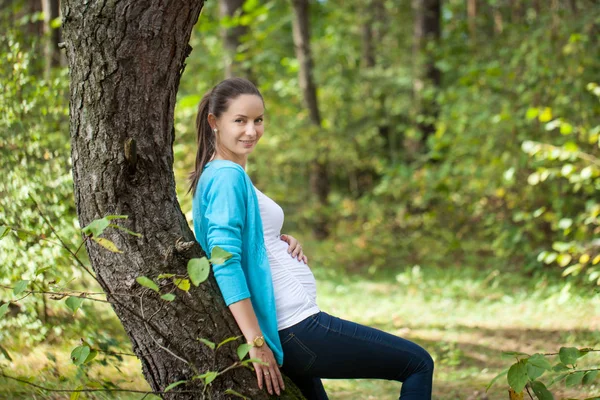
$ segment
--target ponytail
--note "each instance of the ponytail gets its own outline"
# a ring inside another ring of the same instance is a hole
[[[196,120],[197,146],[197,150],[195,164],[195,169],[189,175],[189,186],[188,193],[191,192],[192,196],[195,195],[196,187],[200,178],[200,176],[205,166],[213,156],[215,151],[215,136],[208,121],[209,109],[209,101],[212,94],[212,90],[205,94],[199,104]]]

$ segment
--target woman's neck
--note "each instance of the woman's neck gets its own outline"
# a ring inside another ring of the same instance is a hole
[[[209,161],[216,160],[226,160],[231,161],[241,166],[245,170],[246,167],[247,157],[237,157],[225,155],[218,153],[220,154],[215,154],[211,160]]]

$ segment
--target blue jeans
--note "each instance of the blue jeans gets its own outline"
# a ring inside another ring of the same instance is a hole
[[[284,363],[281,369],[299,388],[308,400],[328,399],[320,378],[338,379],[371,378],[393,380],[403,382],[400,394],[402,400],[430,400],[432,391],[432,380],[434,365],[431,356],[421,347],[409,341],[382,331],[340,319],[321,311],[295,325],[279,331],[284,354]]]

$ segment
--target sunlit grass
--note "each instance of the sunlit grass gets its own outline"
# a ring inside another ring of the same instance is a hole
[[[502,351],[555,352],[562,346],[600,347],[600,298],[593,288],[575,288],[559,279],[539,278],[532,279],[496,272],[471,269],[412,267],[369,276],[348,274],[339,270],[315,267],[318,284],[318,303],[322,309],[334,315],[378,328],[416,342],[430,351],[436,362],[434,398],[443,400],[458,399],[508,399],[506,380],[499,380],[484,397],[485,387],[502,370],[510,366],[512,359],[501,356]],[[15,357],[12,363],[2,362],[5,373],[30,378],[37,384],[55,388],[75,388],[84,382],[108,380],[125,388],[147,390],[148,386],[143,378],[139,361],[127,356],[117,367],[96,365],[89,369],[87,378],[68,359],[74,345],[72,338],[67,344],[54,337],[55,344],[41,344],[29,349],[9,349]],[[400,383],[375,380],[324,380],[330,399],[398,399]],[[49,394],[20,383],[0,380],[0,398],[69,398],[68,394]],[[571,397],[582,398],[600,394],[599,385],[566,389],[561,382],[551,388],[557,399]],[[141,394],[119,395],[93,394],[86,397],[98,399],[111,398],[140,399]],[[581,359],[581,367],[600,364],[600,357],[594,352]],[[112,324],[112,334],[120,342],[127,343],[127,337],[118,324]],[[107,318],[111,312],[108,306],[105,311]],[[56,358],[56,362],[51,361],[50,353]]]

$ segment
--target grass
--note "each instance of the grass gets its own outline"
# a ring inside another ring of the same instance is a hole
[[[410,267],[400,271],[381,273],[369,277],[347,274],[339,270],[320,268],[314,270],[318,283],[318,302],[321,308],[331,314],[384,330],[416,342],[429,350],[436,362],[434,398],[442,400],[508,399],[506,379],[501,379],[485,394],[485,388],[498,373],[511,365],[514,359],[503,357],[502,351],[543,352],[556,352],[561,346],[600,347],[600,297],[595,289],[577,287],[564,281],[547,278],[528,278],[513,274],[467,268],[451,269]],[[118,367],[97,365],[89,369],[87,377],[69,361],[70,351],[77,343],[55,339],[53,344],[41,344],[29,349],[12,349],[9,343],[2,343],[14,354],[21,354],[11,363],[4,361],[0,363],[5,373],[32,378],[34,383],[55,388],[76,388],[83,380],[108,380],[121,386],[139,390],[149,389],[142,376],[139,361],[128,356]],[[398,399],[400,383],[375,380],[324,380],[330,399]],[[69,394],[50,394],[3,378],[0,382],[0,398],[69,399]],[[550,387],[556,398],[582,398],[600,395],[600,379],[593,386],[567,388],[562,382]],[[599,353],[591,353],[581,359],[581,367],[600,365]],[[118,327],[112,333],[118,341],[127,342],[126,334]],[[143,395],[119,394],[118,399],[140,399]],[[115,398],[104,394],[93,394],[85,397],[98,399]],[[49,361],[52,353],[57,362]]]

